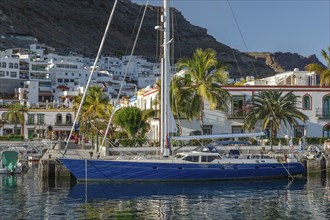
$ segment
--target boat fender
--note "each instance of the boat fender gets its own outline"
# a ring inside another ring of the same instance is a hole
[[[307,159],[312,160],[310,159],[314,159],[314,155],[307,155],[307,157],[306,155]]]

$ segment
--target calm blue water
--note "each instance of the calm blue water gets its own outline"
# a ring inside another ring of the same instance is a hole
[[[301,219],[330,219],[330,177],[325,176],[311,177],[303,179],[297,179],[292,182],[287,180],[265,181],[223,182],[199,183],[169,183],[155,184],[151,183],[111,184],[78,184],[71,187],[69,180],[43,181],[39,180],[37,173],[37,165],[32,165],[26,174],[14,177],[0,176],[0,208],[1,212],[0,219],[138,219]]]

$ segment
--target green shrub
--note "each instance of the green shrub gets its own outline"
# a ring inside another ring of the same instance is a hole
[[[0,136],[0,140],[3,141],[20,141],[24,140],[24,136],[12,134],[11,134],[4,136]]]

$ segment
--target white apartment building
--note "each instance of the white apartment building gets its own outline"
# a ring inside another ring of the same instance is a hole
[[[89,68],[85,66],[84,59],[80,56],[62,56],[54,54],[47,55],[48,64],[47,68],[49,72],[52,86],[52,90],[53,100],[56,103],[63,103],[66,105],[72,101],[74,97],[78,95],[82,92],[83,88],[86,84],[90,74]]]
[[[43,44],[31,44],[30,47],[30,51],[36,52],[34,53],[38,56],[36,57],[45,57],[43,56],[50,53],[54,53],[55,52],[55,48],[53,48]]]
[[[15,88],[19,87],[20,84],[19,79],[19,57],[6,53],[1,53],[0,56],[0,98],[4,98],[11,97],[15,94]]]
[[[204,111],[204,127],[202,128],[199,121],[190,121],[183,119],[175,119],[172,126],[172,132],[177,127],[181,135],[188,135],[193,131],[197,130],[202,131],[207,134],[244,133],[243,125],[244,119],[248,111],[249,103],[254,94],[264,91],[279,90],[286,92],[292,91],[298,98],[299,104],[297,108],[310,118],[306,123],[300,122],[298,126],[286,127],[282,124],[276,136],[283,137],[287,135],[290,137],[299,137],[303,136],[310,137],[330,137],[330,87],[321,87],[316,84],[316,77],[315,73],[311,73],[304,71],[297,70],[286,73],[276,74],[275,76],[264,79],[258,80],[258,83],[250,82],[242,86],[224,86],[223,88],[230,92],[232,96],[232,102],[228,103],[229,108],[227,112],[216,110],[210,110],[208,103],[205,103]],[[147,88],[139,91],[137,96],[132,100],[131,105],[141,108],[143,110],[156,107],[152,104],[156,98],[158,93],[158,88]],[[150,139],[158,140],[159,122],[159,118],[151,120],[151,130],[149,136]],[[261,131],[257,124],[255,131]],[[262,86],[259,82],[263,82]]]
[[[23,103],[25,103],[29,106],[39,106],[43,107],[51,103],[57,106],[70,106],[74,97],[82,93],[85,87],[91,71],[92,59],[82,57],[81,55],[75,53],[71,53],[67,56],[62,56],[54,53],[55,49],[41,44],[32,44],[29,49],[23,48],[16,48],[7,50],[0,53],[0,85],[0,99],[16,97]],[[151,63],[140,56],[133,56],[131,59],[128,55],[121,58],[104,56],[99,59],[98,65],[92,77],[91,85],[105,85],[105,92],[109,99],[116,98],[119,90],[122,84],[120,97],[133,96],[138,88],[142,88],[155,83],[160,74],[160,68],[159,64]],[[127,70],[127,75],[123,84],[122,82],[124,75]],[[102,74],[105,70],[109,76]],[[129,59],[131,64],[127,67]]]
[[[160,65],[157,63],[152,63],[147,61],[144,57],[140,56],[132,56],[130,59],[130,56],[124,56],[120,58],[112,57],[101,57],[98,64],[100,69],[109,71],[113,75],[114,79],[121,80],[124,76],[126,71],[127,72],[125,81],[130,82],[137,84],[137,88],[143,88],[149,85],[152,85],[160,74]],[[129,61],[131,63],[128,65]]]
[[[74,110],[67,108],[53,108],[49,109],[28,109],[28,113],[25,114],[24,135],[25,139],[40,138],[46,138],[50,131],[52,131],[53,139],[58,140],[63,140],[68,137],[73,124],[74,116]],[[0,130],[0,136],[14,133],[15,125],[16,124],[12,123],[6,122]],[[0,119],[5,120],[5,115],[8,110],[4,108],[0,108]],[[17,128],[16,130],[18,134],[21,134],[21,130],[22,128],[20,124],[17,124]]]
[[[250,76],[246,77],[246,81],[245,85],[251,85],[278,86],[283,86],[287,85],[298,86],[316,86],[317,84],[317,76],[315,72],[300,71],[297,67],[293,71],[289,71],[282,73],[277,74],[274,76],[269,77],[260,79],[254,79],[253,75],[252,77]]]

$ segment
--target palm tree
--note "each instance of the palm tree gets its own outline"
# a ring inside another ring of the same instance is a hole
[[[313,71],[320,75],[320,86],[326,85],[326,86],[330,85],[330,45],[328,48],[328,55],[327,52],[324,50],[322,50],[321,54],[327,62],[327,67],[325,67],[321,65],[316,63],[309,64],[304,68],[308,71]]]
[[[253,130],[256,124],[261,120],[262,124],[261,128],[264,130],[269,127],[275,138],[282,122],[287,127],[288,123],[292,128],[292,125],[299,125],[298,119],[304,122],[309,118],[300,111],[296,107],[299,102],[297,100],[297,96],[294,95],[292,91],[287,93],[283,95],[283,91],[264,91],[266,92],[261,92],[252,97],[252,107],[246,117],[244,121],[244,128],[249,130]]]
[[[224,73],[225,67],[219,64],[216,58],[216,52],[211,49],[207,49],[204,51],[201,49],[197,49],[191,58],[183,58],[179,60],[177,64],[178,70],[185,70],[185,76],[175,76],[172,81],[170,87],[170,98],[171,108],[174,114],[185,117],[189,120],[195,118],[201,121],[202,127],[203,125],[204,105],[205,101],[208,101],[212,110],[214,109],[225,110],[227,107],[226,103],[230,97],[229,93],[220,86],[224,85],[227,81],[227,75]]]
[[[9,106],[8,110],[5,115],[5,119],[8,120],[9,123],[15,123],[14,130],[15,135],[17,132],[17,124],[20,123],[21,125],[21,135],[24,136],[24,131],[25,115],[28,111],[26,107],[25,106],[18,103],[14,103],[13,105]]]
[[[79,117],[79,121],[81,125],[86,124],[86,128],[82,128],[85,126],[79,126],[88,133],[89,131],[93,131],[99,133],[100,128],[104,125],[103,121],[107,121],[110,117],[108,113],[109,110],[112,109],[105,94],[103,92],[103,88],[97,86],[93,86],[88,89],[85,101],[82,106],[81,113]],[[77,112],[81,100],[83,95],[80,95],[75,98],[73,109]]]

